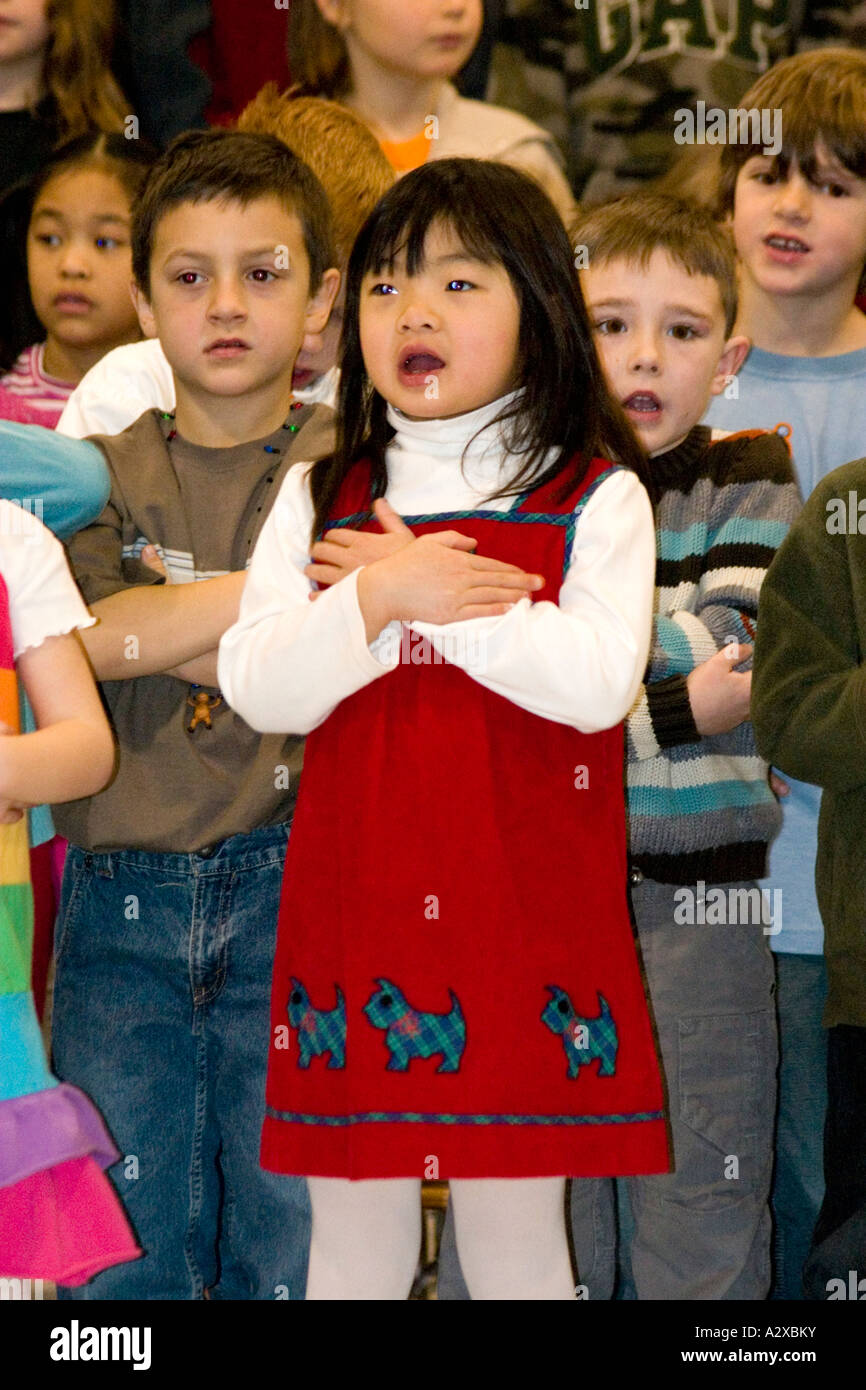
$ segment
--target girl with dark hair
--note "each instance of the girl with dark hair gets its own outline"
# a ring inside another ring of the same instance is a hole
[[[286,868],[272,1001],[273,1044],[262,1149],[265,1168],[309,1176],[313,1216],[308,1298],[406,1298],[420,1242],[420,1180],[450,1178],[461,1259],[474,1298],[568,1299],[575,1295],[563,1213],[565,1176],[667,1170],[661,1083],[627,910],[622,725],[645,669],[652,603],[655,534],[640,452],[600,373],[567,239],[553,206],[526,175],[499,163],[447,159],[410,174],[381,200],[362,232],[349,265],[338,447],[334,458],[290,473],[255,552],[238,620],[220,644],[219,680],[227,701],[254,727],[310,733]]]
[[[0,204],[0,226],[4,269],[0,282],[0,365],[7,370],[0,380],[0,417],[20,418],[21,404],[37,422],[54,426],[69,395],[90,367],[112,348],[139,339],[140,331],[129,289],[131,278],[130,210],[144,180],[153,156],[148,147],[119,135],[91,132],[60,147],[32,181],[10,190]]]

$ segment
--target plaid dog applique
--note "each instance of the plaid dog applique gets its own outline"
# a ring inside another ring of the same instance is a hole
[[[441,1014],[415,1010],[408,1003],[399,988],[386,979],[380,977],[377,988],[363,1009],[372,1025],[385,1030],[385,1041],[390,1054],[386,1070],[407,1071],[413,1058],[428,1058],[436,1054],[442,1054],[442,1061],[436,1073],[458,1072],[466,1040],[466,1027],[460,1003],[452,989],[448,991],[453,1004],[449,1013]]]
[[[599,1061],[597,1076],[611,1076],[615,1074],[618,1045],[617,1029],[607,1002],[601,994],[597,994],[600,1012],[595,1019],[585,1019],[576,1012],[566,991],[557,985],[547,985],[551,997],[541,1015],[541,1021],[555,1034],[561,1034],[568,1064],[567,1075],[570,1080],[577,1077],[581,1067],[590,1064],[596,1057]]]
[[[299,979],[290,976],[292,988],[287,1007],[290,1026],[297,1030],[299,1053],[297,1066],[304,1069],[309,1068],[312,1057],[330,1053],[328,1069],[340,1069],[345,1067],[346,1030],[347,1030],[345,1000],[339,986],[335,985],[337,1006],[330,1010],[320,1010],[313,1007],[306,989]]]

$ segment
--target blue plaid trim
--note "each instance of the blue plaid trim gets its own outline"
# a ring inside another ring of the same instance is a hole
[[[624,465],[612,464],[601,473],[586,489],[573,511],[566,513],[550,513],[522,512],[517,510],[532,493],[524,493],[517,497],[512,507],[505,511],[477,509],[442,513],[405,515],[401,518],[408,527],[433,522],[449,522],[473,519],[515,522],[522,524],[548,524],[564,527],[566,532],[563,562],[563,577],[570,560],[576,526],[581,514],[598,487],[616,472],[621,471]],[[372,510],[354,513],[346,517],[329,520],[318,533],[317,540],[321,540],[325,532],[332,529],[357,528],[370,520],[373,516]]]
[[[343,1127],[366,1123],[415,1123],[472,1126],[500,1125],[557,1126],[622,1124],[657,1121],[664,1118],[664,1111],[639,1112],[598,1116],[490,1114],[469,1115],[443,1113],[403,1112],[362,1112],[346,1115],[315,1115],[302,1112],[282,1111],[266,1105],[266,1117],[285,1122],[316,1126]]]

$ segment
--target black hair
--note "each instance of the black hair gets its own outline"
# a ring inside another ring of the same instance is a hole
[[[349,261],[342,344],[336,451],[313,468],[311,475],[315,536],[325,524],[344,477],[360,457],[370,458],[374,496],[383,496],[387,485],[385,450],[393,432],[386,420],[386,402],[367,379],[360,347],[359,316],[361,283],[365,274],[392,267],[398,255],[404,254],[410,276],[423,266],[427,234],[435,224],[450,229],[469,254],[488,264],[501,264],[508,274],[520,307],[517,396],[496,418],[505,425],[507,446],[515,458],[514,472],[496,496],[513,496],[562,476],[561,497],[580,482],[594,456],[608,457],[633,469],[651,492],[646,458],[621,407],[610,392],[594,346],[592,328],[582,299],[571,247],[560,216],[546,194],[532,178],[513,167],[492,161],[453,158],[433,161],[408,174],[384,195],[362,228]]]
[[[175,138],[154,165],[147,180],[133,218],[132,259],[134,278],[146,295],[150,289],[150,263],[157,226],[166,213],[184,203],[199,203],[223,199],[236,201],[244,206],[256,198],[276,197],[300,220],[310,271],[310,290],[317,290],[326,269],[335,264],[330,206],[321,184],[308,166],[274,135],[225,130],[191,131]]]
[[[29,290],[27,262],[27,234],[34,206],[43,189],[58,175],[78,168],[103,170],[118,179],[133,207],[157,153],[146,141],[127,139],[124,135],[94,130],[56,147],[36,174],[11,186],[0,200],[0,254],[3,270],[0,280],[0,370],[8,370],[23,349],[44,338],[45,329],[35,312]]]

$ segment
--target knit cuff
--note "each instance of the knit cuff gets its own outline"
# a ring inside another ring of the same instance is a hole
[[[671,747],[681,744],[699,742],[702,736],[697,730],[690,703],[685,675],[676,674],[662,680],[649,684],[646,688],[647,700],[656,739],[661,748]]]

